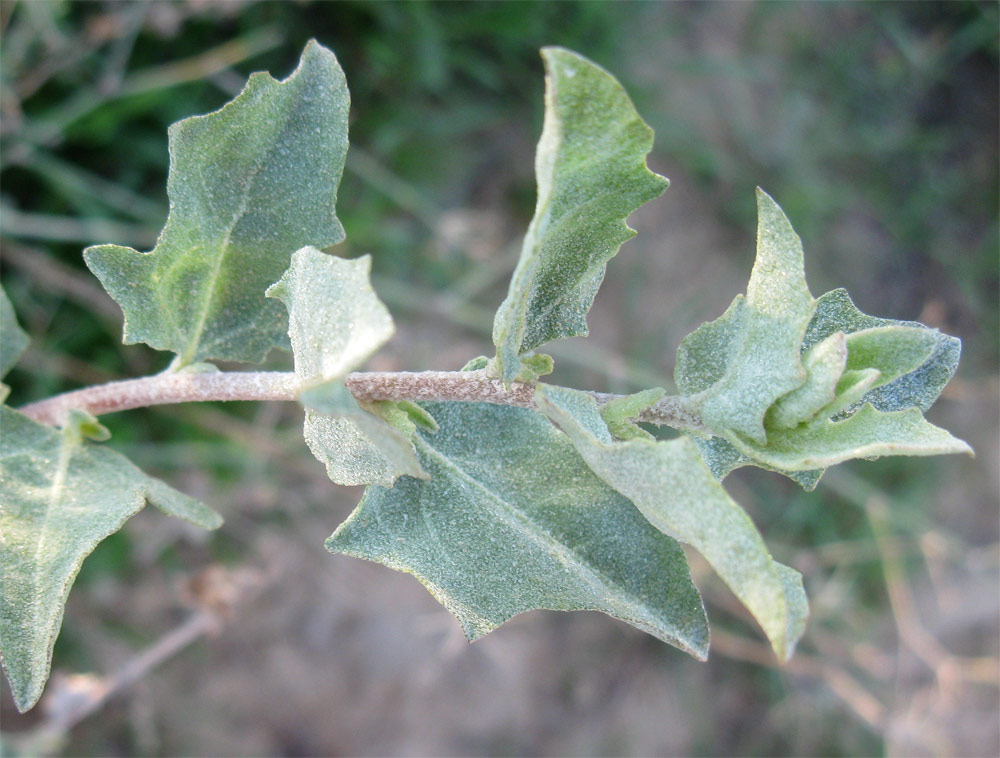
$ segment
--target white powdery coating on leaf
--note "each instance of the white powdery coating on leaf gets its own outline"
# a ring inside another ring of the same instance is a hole
[[[610,486],[630,499],[650,522],[665,533],[696,548],[759,622],[780,660],[787,660],[804,629],[807,602],[796,572],[773,561],[762,538],[748,516],[712,476],[693,442],[686,438],[658,442],[644,439],[613,441],[593,399],[579,391],[540,385],[536,395],[539,408],[565,432],[590,468]]]
[[[170,167],[168,182],[170,213],[153,252],[145,253],[117,245],[97,245],[84,251],[87,264],[125,312],[125,343],[143,342],[179,354],[181,366],[212,359],[261,362],[271,348],[285,345],[285,317],[280,304],[264,299],[264,291],[287,268],[292,252],[307,244],[326,246],[342,241],[345,232],[335,214],[336,197],[346,155],[349,96],[344,75],[332,53],[313,41],[306,46],[297,69],[281,83],[262,73],[252,75],[242,93],[219,111],[179,121],[169,129]]]
[[[641,205],[662,193],[669,182],[648,170],[645,159],[652,146],[653,132],[640,118],[623,88],[609,73],[576,53],[558,48],[545,48],[542,52],[546,67],[545,119],[536,154],[537,203],[507,295],[496,314],[493,336],[503,380],[510,382],[521,372],[520,356],[551,340],[587,334],[586,316],[605,273],[605,265],[634,233],[625,219]]]
[[[679,545],[650,526],[630,504],[591,473],[562,434],[540,415],[522,409],[471,403],[435,403],[427,407],[440,426],[436,433],[417,433],[417,448],[430,480],[400,479],[392,490],[370,487],[359,507],[326,543],[330,550],[372,560],[416,576],[436,598],[458,617],[467,635],[474,640],[519,613],[536,608],[603,611],[702,658],[707,653],[708,633],[703,609]]]
[[[3,405],[0,411],[0,568],[0,653],[18,709],[25,711],[37,701],[48,676],[53,646],[61,624],[65,601],[82,561],[107,536],[117,531],[149,499],[168,512],[209,528],[220,525],[222,519],[204,505],[151,478],[116,451],[81,441],[78,430],[57,431],[39,424]]]
[[[313,247],[304,247],[293,255],[291,265],[279,281],[267,290],[267,295],[281,300],[287,307],[289,314],[289,336],[292,346],[296,373],[303,381],[311,384],[339,379],[360,365],[392,336],[394,328],[391,316],[374,291],[369,280],[371,256],[348,260],[325,254]]]

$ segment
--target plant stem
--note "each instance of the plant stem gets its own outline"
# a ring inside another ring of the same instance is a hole
[[[42,424],[63,425],[70,410],[79,409],[97,415],[154,405],[206,401],[296,401],[304,383],[294,373],[276,372],[222,372],[188,373],[179,372],[159,374],[138,379],[119,381],[69,392],[23,406],[19,411]],[[359,401],[446,401],[481,402],[535,409],[533,384],[513,383],[507,387],[481,370],[465,372],[426,371],[422,372],[360,372],[347,375],[344,383]],[[680,396],[668,396],[642,413],[639,420],[693,431],[705,431],[704,424]],[[602,404],[622,396],[604,393],[591,393]]]

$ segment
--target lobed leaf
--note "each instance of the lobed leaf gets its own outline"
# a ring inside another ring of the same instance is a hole
[[[768,411],[765,417],[765,428],[792,428],[811,419],[825,407],[829,406],[836,400],[840,381],[848,361],[848,348],[846,336],[841,332],[836,332],[826,339],[815,345],[803,354],[802,361],[807,376],[804,383],[779,399]]]
[[[1,286],[0,289],[0,379],[4,378],[9,371],[16,363],[28,345],[29,341],[28,335],[19,327],[13,307]],[[4,401],[9,391],[6,385],[0,382],[0,402]]]
[[[973,452],[968,444],[926,421],[918,408],[892,412],[878,411],[870,403],[840,422],[824,418],[792,429],[768,431],[768,445],[759,446],[737,437],[729,438],[734,447],[755,462],[783,472],[805,471],[823,468],[855,458],[873,458],[895,455],[920,456]]]
[[[956,371],[961,351],[961,340],[916,322],[872,317],[861,312],[852,301],[846,290],[838,289],[826,293],[818,299],[815,313],[807,329],[803,344],[806,349],[838,330],[849,336],[854,333],[875,328],[894,326],[921,330],[931,342],[930,352],[922,363],[891,381],[866,393],[861,399],[878,410],[888,412],[916,408],[925,411],[931,406]]]
[[[702,326],[683,340],[678,351],[675,373],[676,383],[684,394],[698,394],[694,399],[706,424],[717,433],[736,432],[761,444],[766,444],[765,413],[780,398],[803,384],[807,376],[800,357],[803,338],[816,305],[805,282],[802,244],[786,216],[767,194],[757,189],[758,217],[757,254],[745,297],[737,297],[719,320]]]
[[[419,478],[428,478],[417,458],[409,435],[362,408],[341,381],[323,385],[303,395],[301,399],[307,405],[304,426],[304,438],[313,455],[326,466],[328,476],[333,482],[343,485],[358,485],[377,484],[390,488],[399,476],[406,475]]]
[[[733,501],[708,470],[695,444],[686,437],[665,441],[637,439],[614,441],[593,397],[580,391],[540,384],[536,389],[536,402],[540,410],[563,430],[586,463],[605,483],[631,500],[639,511],[659,530],[696,548],[758,621],[780,660],[788,660],[805,627],[807,603],[799,573],[772,560],[761,536],[747,514]]]
[[[496,314],[493,333],[499,377],[508,383],[521,373],[522,356],[548,341],[587,334],[586,315],[604,276],[606,263],[635,232],[625,224],[627,217],[641,205],[662,193],[669,182],[648,169],[645,162],[653,141],[653,131],[642,121],[624,90],[612,75],[576,53],[554,46],[541,50],[546,69],[545,117],[535,163],[538,192],[537,203],[507,295]]]
[[[149,500],[167,512],[209,529],[221,525],[219,514],[145,474],[115,451],[85,442],[84,435],[99,434],[99,426],[93,418],[75,412],[70,424],[62,432],[39,424],[6,406],[0,408],[0,543],[0,573],[4,577],[0,591],[0,655],[10,683],[16,706],[23,712],[38,701],[50,669],[53,646],[59,630],[68,593],[82,563],[100,541],[116,531]]]
[[[519,408],[469,403],[434,403],[426,406],[441,427],[436,434],[418,431],[414,442],[429,481],[402,477],[391,490],[370,486],[357,509],[326,542],[329,550],[371,560],[413,575],[458,619],[470,640],[478,638],[521,612],[538,608],[558,610],[599,610],[629,623],[702,659],[707,655],[708,631],[704,611],[681,549],[674,540],[650,526],[625,498],[606,486],[586,466],[563,435],[537,413]]]
[[[297,376],[302,380],[301,402],[307,407],[303,434],[311,451],[326,467],[331,480],[341,485],[376,484],[390,486],[399,475],[425,476],[406,435],[361,407],[343,384],[342,377],[360,365],[395,332],[391,316],[374,291],[369,280],[371,256],[350,260],[329,256],[310,246],[295,252],[288,270],[267,292],[267,296],[283,301],[289,313],[289,334]]]
[[[170,168],[168,182],[170,213],[154,250],[148,254],[114,244],[87,248],[85,261],[125,313],[124,342],[141,342],[179,354],[178,367],[211,358],[259,363],[272,347],[285,345],[285,316],[279,304],[265,300],[263,291],[287,269],[292,252],[308,244],[325,247],[343,240],[344,231],[333,210],[347,150],[348,93],[345,78],[333,54],[313,40],[306,47],[296,70],[281,83],[264,73],[253,74],[241,94],[217,112],[180,121],[169,129]]]
[[[796,482],[807,492],[815,489],[825,469],[817,469],[801,471],[791,471],[773,466],[744,454],[724,437],[713,437],[705,438],[691,437],[701,454],[713,477],[720,481],[732,471],[743,466],[752,465],[784,475]]]
[[[367,255],[351,260],[328,255],[313,247],[304,247],[293,254],[290,266],[278,281],[266,290],[266,297],[278,299],[285,304],[289,315],[288,333],[292,348],[296,373],[307,387],[338,380],[359,366],[390,338],[395,330],[391,315],[374,291],[370,282],[371,257]]]

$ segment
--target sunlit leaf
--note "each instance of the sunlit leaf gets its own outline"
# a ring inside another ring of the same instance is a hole
[[[956,453],[973,453],[968,444],[926,421],[917,408],[886,413],[879,411],[868,403],[842,421],[819,420],[790,429],[768,431],[768,445],[759,446],[734,436],[729,441],[742,453],[755,461],[781,471],[801,471],[823,468],[855,458],[875,458],[885,456],[925,456]]]
[[[646,157],[653,144],[652,130],[642,121],[622,87],[609,73],[577,54],[561,48],[544,48],[542,54],[547,72],[543,131],[536,152],[537,203],[506,298],[496,314],[493,336],[497,351],[498,374],[507,382],[513,381],[521,371],[521,356],[548,341],[587,334],[586,316],[605,273],[606,263],[635,232],[625,224],[627,217],[641,205],[662,193],[669,182],[646,168]]]
[[[705,465],[695,444],[686,437],[661,442],[643,439],[615,441],[601,417],[596,401],[585,392],[540,384],[535,394],[539,409],[560,427],[592,470],[610,486],[630,499],[646,518],[661,531],[696,548],[758,621],[780,660],[788,660],[804,628],[808,608],[800,577],[795,571],[774,561],[748,515],[732,500]]]
[[[440,426],[438,433],[417,432],[416,447],[429,481],[402,477],[391,490],[371,486],[355,512],[326,542],[329,550],[372,560],[416,576],[443,605],[456,615],[470,640],[484,635],[517,614],[532,609],[599,610],[631,624],[702,659],[708,651],[708,628],[698,592],[693,585],[683,553],[675,541],[653,528],[627,500],[600,482],[574,451],[568,440],[543,417],[525,409],[470,403],[427,404]]]
[[[847,340],[843,332],[836,332],[804,353],[801,360],[807,373],[806,382],[779,399],[768,411],[765,417],[766,428],[791,428],[814,418],[819,411],[833,403],[837,396],[838,384],[845,371],[848,354]]]
[[[296,374],[306,387],[340,379],[359,366],[394,334],[394,326],[390,313],[375,293],[370,282],[371,256],[349,260],[325,254],[312,246],[295,251],[289,268],[276,283],[267,289],[266,296],[278,299],[286,305],[289,315],[289,337],[292,347]]]
[[[203,505],[148,476],[115,451],[83,439],[98,427],[91,417],[75,413],[63,432],[37,423],[10,408],[0,407],[0,559],[0,653],[18,709],[23,711],[33,706],[40,696],[49,672],[53,646],[60,627],[67,595],[83,560],[105,538],[116,531],[149,500],[166,511],[209,529],[221,525],[221,517]]]
[[[252,75],[241,95],[217,112],[180,121],[170,128],[169,216],[154,250],[148,254],[112,244],[92,247],[85,252],[87,264],[121,306],[125,315],[124,342],[141,342],[179,354],[178,367],[210,358],[260,362],[272,347],[286,345],[286,317],[279,303],[264,299],[264,290],[286,270],[292,253],[305,245],[330,246],[345,236],[333,209],[346,155],[349,97],[344,76],[332,52],[311,41],[292,75],[280,83],[264,72]]]
[[[369,255],[351,261],[327,255],[308,246],[295,253],[288,271],[266,293],[284,302],[289,314],[289,334],[297,376],[302,380],[301,402],[307,407],[303,432],[310,450],[326,467],[331,480],[341,485],[378,484],[389,486],[399,475],[424,476],[407,436],[390,424],[362,408],[343,384],[342,377],[360,365],[395,332],[391,316],[372,288],[369,277],[371,262]]]
[[[678,351],[675,373],[677,385],[686,394],[698,394],[694,399],[707,426],[719,435],[732,430],[761,444],[767,443],[763,417],[776,400],[800,386],[807,379],[800,356],[804,334],[816,306],[805,281],[802,245],[786,216],[767,194],[757,189],[758,215],[757,254],[745,297],[738,297],[719,320],[705,325],[686,337]]]

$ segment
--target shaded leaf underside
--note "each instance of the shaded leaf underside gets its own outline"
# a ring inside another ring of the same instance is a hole
[[[359,366],[391,337],[395,328],[389,312],[374,291],[369,280],[371,257],[348,260],[328,255],[307,246],[294,253],[289,270],[266,293],[284,303],[289,313],[289,333],[297,376],[302,380],[301,402],[306,406],[303,435],[313,455],[325,465],[331,481],[343,485],[378,484],[388,486],[400,475],[424,476],[410,441],[399,430],[362,408],[343,384],[342,377]]]

